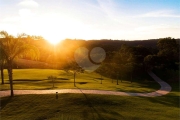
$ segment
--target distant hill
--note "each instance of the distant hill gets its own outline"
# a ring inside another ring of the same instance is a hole
[[[67,45],[68,45],[68,43],[72,45],[76,45],[78,44],[80,46],[91,47],[89,48],[97,47],[101,47],[107,50],[107,51],[111,51],[118,50],[122,44],[125,44],[129,46],[136,46],[141,45],[148,48],[157,48],[157,43],[159,39],[142,40],[135,40],[131,41],[123,40],[108,40],[104,39],[100,40],[77,40],[67,39],[69,40],[64,40],[63,43]],[[180,39],[176,39],[177,42],[180,43]]]

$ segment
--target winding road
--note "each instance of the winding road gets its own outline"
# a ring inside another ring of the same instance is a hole
[[[139,93],[123,92],[110,91],[100,90],[92,90],[76,89],[67,89],[51,90],[14,90],[14,94],[16,95],[31,94],[55,94],[56,92],[61,93],[75,93],[92,94],[96,94],[107,95],[111,95],[128,96],[139,96],[150,97],[161,96],[167,94],[171,91],[171,86],[162,80],[153,73],[154,72],[149,71],[148,73],[154,80],[160,84],[161,88],[158,90],[154,92],[146,93]],[[8,91],[0,91],[0,97],[10,96],[10,90],[6,90]]]

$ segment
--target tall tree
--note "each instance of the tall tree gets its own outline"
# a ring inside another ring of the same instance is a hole
[[[177,65],[174,63],[179,62],[179,46],[175,39],[170,37],[168,37],[166,38],[160,39],[157,44],[158,48],[159,48],[158,57],[160,57],[162,61],[161,62],[168,68],[173,69],[177,69]]]
[[[145,69],[147,70],[151,70],[158,64],[156,62],[158,61],[158,57],[155,55],[147,55],[144,59]]]
[[[13,62],[16,57],[21,57],[26,54],[31,54],[31,57],[34,58],[38,59],[38,49],[34,46],[31,45],[27,43],[23,40],[24,38],[24,36],[19,36],[16,38],[10,35],[5,31],[1,31],[0,34],[0,36],[4,39],[0,39],[0,45],[3,53],[4,53],[6,61],[7,61],[7,65],[8,73],[10,84],[11,96],[14,96],[13,87]]]
[[[122,45],[120,49],[115,55],[113,59],[113,62],[116,63],[119,68],[118,67],[118,71],[120,75],[120,76],[122,80],[122,77],[130,76],[127,74],[131,73],[131,75],[133,71],[132,71],[134,66],[133,65],[133,64],[135,61],[133,50],[133,47],[128,46],[126,45]]]
[[[2,82],[0,83],[4,84],[4,71],[3,73],[5,62],[5,54],[1,46],[0,47],[0,66],[1,74],[1,78]]]

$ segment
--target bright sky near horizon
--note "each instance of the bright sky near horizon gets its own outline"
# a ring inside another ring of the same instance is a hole
[[[61,40],[66,38],[77,39],[115,39],[136,40],[151,39],[167,37],[180,38],[180,0],[0,0],[0,30],[4,30],[11,34],[16,36],[19,33],[26,33],[30,35],[42,35],[45,39],[54,41]]]

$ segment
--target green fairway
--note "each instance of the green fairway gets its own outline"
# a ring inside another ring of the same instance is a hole
[[[18,89],[16,90],[22,89],[68,89],[72,88],[75,89],[74,84],[73,74],[69,73],[69,74],[62,70],[44,69],[15,69],[13,73],[14,83],[14,89]],[[77,74],[76,81],[76,85],[78,88],[85,89],[107,90],[119,91],[132,92],[151,92],[155,91],[160,88],[160,85],[153,80],[149,77],[146,78],[148,79],[137,80],[133,80],[133,83],[130,83],[130,80],[123,80],[119,80],[119,85],[117,85],[117,81],[115,80],[112,81],[110,78],[103,77],[102,84],[101,83],[101,77],[99,74],[95,73],[90,73],[84,72],[86,73]],[[0,86],[1,90],[8,90],[9,88],[9,83],[7,73],[7,71],[5,71],[5,83],[7,83],[3,85],[1,84]],[[51,80],[47,79],[48,75],[49,76],[52,75],[57,76],[57,78],[54,83],[55,87],[53,88],[52,88],[53,84]]]
[[[1,105],[2,109],[0,113],[1,113],[1,119],[4,120],[16,120],[14,119],[21,120],[177,120],[180,118],[179,103],[179,96],[180,98],[179,89],[179,84],[175,84],[171,86],[173,88],[172,92],[164,96],[158,97],[133,97],[101,95],[77,94],[59,94],[59,98],[56,100],[55,94],[47,95],[28,95],[16,96],[12,98],[8,97],[1,98]]]

